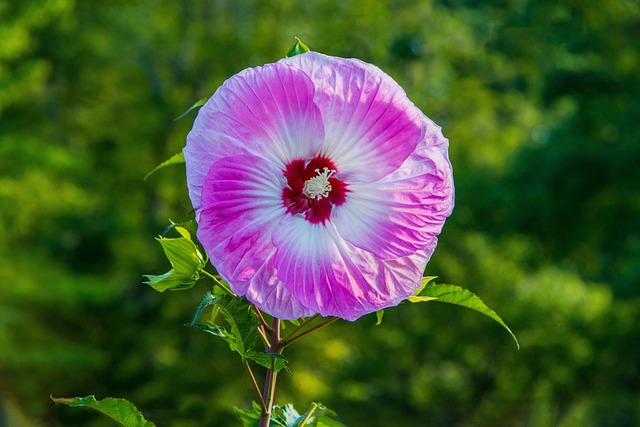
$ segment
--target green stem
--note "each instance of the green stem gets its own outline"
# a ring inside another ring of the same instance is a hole
[[[270,343],[269,339],[266,334],[263,326],[261,325],[260,324],[257,328],[258,334],[263,342],[263,343],[267,348],[270,344]]]
[[[214,283],[216,285],[223,289],[227,294],[234,296],[236,296],[231,290],[230,288],[229,288],[216,277],[210,273],[205,270],[201,270],[200,273],[212,280]]]
[[[318,404],[314,403],[312,403],[308,412],[304,419],[298,424],[297,423],[297,427],[303,427],[308,422],[312,415],[314,413],[318,406]]]

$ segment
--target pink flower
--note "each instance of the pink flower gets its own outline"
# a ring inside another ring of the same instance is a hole
[[[337,58],[311,52],[243,71],[227,80],[201,109],[184,147],[189,192],[199,225],[197,235],[216,269],[238,295],[244,295],[265,312],[282,319],[294,319],[318,313],[353,320],[365,314],[400,303],[417,289],[446,217],[452,212],[454,196],[452,170],[447,154],[448,142],[437,126],[410,102],[402,88],[379,68],[358,60]]]

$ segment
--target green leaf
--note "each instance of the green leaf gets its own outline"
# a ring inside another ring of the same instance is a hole
[[[287,321],[289,322],[293,325],[297,327],[298,325],[299,327],[301,323],[299,318],[295,320],[291,320]],[[283,329],[285,329],[285,324],[283,321]]]
[[[321,403],[312,403],[308,412],[301,415],[296,411],[292,404],[274,406],[271,415],[271,426],[274,427],[324,427],[346,427],[345,425],[333,419],[336,415],[335,412],[327,408]],[[261,415],[261,406],[255,402],[252,402],[252,410],[245,410],[234,407],[234,411],[243,424],[243,427],[258,427]]]
[[[153,427],[155,424],[146,420],[137,408],[130,402],[124,399],[112,398],[106,398],[100,401],[96,400],[94,395],[84,397],[66,398],[58,398],[50,397],[55,402],[65,404],[71,407],[87,407],[98,411],[110,417],[125,427]]]
[[[196,108],[200,107],[205,104],[208,99],[208,97],[203,97],[195,103],[179,116],[173,120],[175,121],[179,120],[184,117]]]
[[[296,423],[291,425],[291,427],[315,427],[319,426],[340,427],[345,427],[344,425],[335,420],[336,414],[334,411],[324,406],[321,402],[316,403],[312,403],[307,413],[303,414]]]
[[[425,302],[434,300],[438,299],[436,297],[422,296],[411,296],[407,298],[407,301],[414,303],[421,302]]]
[[[243,422],[243,427],[259,427],[260,420],[261,416],[261,407],[257,402],[252,402],[252,410],[245,410],[235,407],[234,406],[234,411],[239,419]]]
[[[284,426],[289,427],[295,427],[299,421],[303,418],[294,408],[292,404],[289,404],[281,406],[277,406],[273,408],[273,412],[272,419]]]
[[[272,368],[272,361],[273,363],[273,368],[275,371],[279,371],[283,369],[290,373],[288,366],[287,368],[288,361],[284,355],[278,353],[262,352],[249,351],[247,354],[247,358],[254,361],[261,366],[268,368]]]
[[[310,48],[305,44],[297,37],[295,37],[296,41],[296,42],[292,48],[287,52],[286,57],[290,57],[304,53],[310,51]]]
[[[207,292],[204,297],[197,310],[191,323],[191,326],[195,325],[200,316],[201,312],[208,306],[213,304],[214,298],[211,292]]]
[[[170,262],[173,268],[166,273],[161,275],[144,275],[149,281],[143,282],[148,284],[158,291],[163,292],[169,289],[174,290],[181,290],[188,289],[194,286],[199,277],[200,273],[206,264],[206,260],[196,245],[192,240],[188,230],[182,227],[176,226],[172,228],[182,236],[178,238],[166,238],[162,236],[155,238],[162,246],[166,256]]]
[[[145,180],[154,173],[161,169],[165,168],[165,167],[177,164],[180,164],[185,162],[184,157],[184,152],[180,152],[175,154],[171,157],[165,161],[158,165],[145,176],[143,180]]]
[[[468,308],[483,314],[494,320],[509,332],[519,349],[519,342],[514,334],[497,313],[488,307],[480,298],[470,291],[456,285],[444,284],[431,284],[427,282],[419,294],[415,297],[413,301],[409,298],[410,302],[435,301],[453,304]]]
[[[378,326],[382,323],[384,312],[384,310],[379,310],[375,312],[377,320],[375,325]]]
[[[245,410],[234,407],[234,411],[243,424],[243,427],[259,427],[261,416],[261,406],[255,402],[252,402],[252,410]],[[283,407],[275,406],[272,411],[270,426],[273,427],[289,427],[284,418],[282,412]],[[296,415],[297,413],[291,406],[291,408]]]
[[[249,302],[244,297],[236,297],[228,295],[221,295],[205,303],[206,297],[200,305],[193,322],[187,326],[192,326],[204,332],[223,338],[228,344],[231,350],[239,353],[243,360],[252,359],[262,360],[264,357],[256,356],[259,354],[254,349],[256,341],[258,337],[258,330],[259,322]],[[210,323],[204,324],[195,323],[201,312],[207,305],[213,305],[217,308],[227,324],[228,328],[222,325]]]

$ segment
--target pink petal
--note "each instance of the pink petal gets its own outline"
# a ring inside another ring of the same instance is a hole
[[[214,163],[204,183],[199,225],[197,235],[218,272],[230,284],[233,291],[240,295],[247,295],[248,299],[272,314],[277,314],[286,319],[296,318],[310,314],[295,299],[278,279],[270,261],[276,250],[271,241],[271,234],[278,223],[285,215],[280,193],[285,181],[281,170],[263,158],[247,155],[224,158]]]
[[[425,121],[424,135],[417,150],[396,171],[377,182],[350,185],[349,197],[343,205],[334,207],[331,219],[342,237],[357,247],[376,254],[378,258],[389,259],[407,256],[432,244],[440,232],[445,221],[452,211],[454,195],[452,169],[446,154],[448,143],[437,126],[430,121]]]
[[[280,62],[290,64],[308,73],[316,86],[315,100],[322,112],[325,126],[325,141],[321,154],[331,159],[337,165],[338,177],[341,181],[355,182],[367,182],[376,181],[399,167],[415,148],[420,138],[420,112],[407,97],[402,88],[389,76],[376,67],[354,59],[333,58],[313,52],[310,52],[285,59]]]
[[[315,87],[306,74],[288,65],[279,63],[245,70],[226,81],[200,110],[193,127],[187,138],[187,144],[184,149],[190,198],[197,212],[200,206],[202,187],[211,165],[222,157],[249,154],[262,157],[281,168],[293,160],[314,156],[320,148],[324,137],[322,119],[319,110],[313,100]]]
[[[311,224],[299,217],[290,216],[278,225],[273,234],[273,241],[277,249],[274,259],[279,278],[303,306],[324,316],[337,316],[347,320],[354,320],[365,314],[397,304],[408,296],[418,287],[428,256],[424,251],[409,257],[386,261],[377,259],[373,254],[362,250],[343,240],[332,225]]]
[[[293,320],[314,315],[315,312],[301,305],[300,303],[277,277],[277,272],[273,265],[273,254],[266,259],[264,263],[249,282],[246,291],[246,298],[263,311],[273,316],[282,320]]]

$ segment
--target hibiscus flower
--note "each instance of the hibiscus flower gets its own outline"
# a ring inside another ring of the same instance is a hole
[[[236,294],[244,296],[264,311],[280,319],[295,319],[317,314],[353,320],[365,314],[399,304],[419,287],[425,267],[437,244],[437,237],[454,204],[452,169],[447,155],[448,141],[437,126],[408,99],[403,89],[389,76],[375,66],[353,59],[343,59],[310,52],[259,67],[247,69],[227,80],[200,110],[184,149],[189,193],[199,225],[197,235],[217,271]]]

